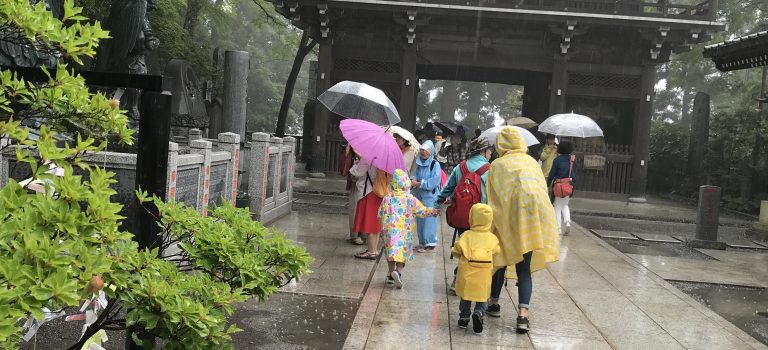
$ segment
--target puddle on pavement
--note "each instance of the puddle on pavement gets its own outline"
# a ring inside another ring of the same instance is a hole
[[[620,239],[608,238],[601,238],[607,243],[623,253],[631,254],[657,256],[674,257],[702,260],[717,260],[690,247],[680,243],[670,243]]]
[[[237,307],[231,321],[244,331],[232,335],[235,349],[341,349],[344,343],[360,303],[355,299],[349,299],[297,294],[279,293],[270,297],[266,303],[259,303],[253,299]]]
[[[229,319],[244,331],[232,335],[235,349],[284,350],[300,349],[305,350],[341,349],[344,343],[360,303],[355,299],[351,299],[282,293],[278,293],[269,297],[265,303],[259,303],[253,299],[236,306],[234,315]],[[37,339],[21,345],[20,350],[58,350],[75,343],[80,335],[82,322],[65,322],[60,319],[46,324],[39,330]],[[112,350],[124,350],[124,332],[110,331],[106,348]]]
[[[708,307],[762,343],[768,345],[768,290],[760,288],[726,285],[670,280],[669,282],[679,289]]]

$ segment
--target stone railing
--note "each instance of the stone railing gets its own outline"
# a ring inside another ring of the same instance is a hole
[[[293,137],[277,138],[265,133],[252,133],[252,142],[245,145],[243,157],[244,158],[245,174],[249,180],[240,189],[249,193],[250,199],[249,206],[254,217],[266,223],[268,223],[291,212],[293,198],[292,185],[295,163],[295,145],[296,141]]]
[[[268,223],[290,212],[292,207],[292,186],[295,158],[295,139],[290,137],[282,139],[271,137],[263,133],[253,133],[253,141],[244,145],[241,152],[240,135],[232,133],[220,133],[217,139],[205,139],[200,137],[197,130],[191,130],[189,139],[184,145],[174,142],[169,142],[167,187],[166,200],[173,199],[194,208],[203,215],[207,215],[207,207],[218,205],[225,201],[235,202],[238,190],[250,192],[249,207],[255,219]],[[118,192],[111,200],[124,205],[123,216],[130,217],[134,211],[136,154],[99,151],[99,153],[83,155],[82,160],[115,173],[117,183],[112,186]],[[16,163],[15,147],[8,147],[0,156],[0,187],[6,185],[9,177],[18,181],[31,177],[31,170],[27,164]],[[7,145],[7,140],[0,138],[0,145]],[[88,174],[77,170],[78,174],[87,178]]]
[[[232,133],[223,133],[218,136],[215,148],[212,141],[201,139],[190,139],[189,144],[190,154],[179,154],[179,145],[173,142],[169,144],[167,190],[166,199],[173,199],[195,208],[202,214],[206,216],[208,206],[220,205],[224,201],[233,202],[236,197],[240,153],[239,149],[240,135]]]

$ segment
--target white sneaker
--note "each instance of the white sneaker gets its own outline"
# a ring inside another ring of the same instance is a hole
[[[565,235],[569,235],[570,234],[571,226],[570,222],[568,222],[565,224],[565,228],[564,233]]]
[[[396,271],[392,271],[390,275],[394,281],[394,284],[398,289],[402,289],[403,285],[403,283],[400,277],[400,274]]]

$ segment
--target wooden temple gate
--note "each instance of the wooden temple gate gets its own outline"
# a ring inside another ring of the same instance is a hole
[[[419,79],[474,81],[524,86],[523,115],[540,122],[552,114],[572,111],[593,117],[606,132],[607,149],[603,152],[584,152],[579,161],[587,167],[576,188],[583,191],[624,194],[641,197],[645,194],[651,119],[657,66],[668,61],[671,54],[689,49],[691,44],[709,40],[713,32],[723,29],[724,25],[716,22],[717,0],[688,1],[684,0],[419,0],[274,0],[276,10],[320,42],[317,68],[314,74],[315,94],[321,93],[339,81],[348,80],[362,81],[382,89],[398,108],[402,118],[401,126],[413,130],[416,126],[416,105]],[[311,129],[304,130],[310,171],[336,171],[342,138],[338,131],[338,118],[316,103]],[[601,160],[605,158],[602,170],[594,162]]]

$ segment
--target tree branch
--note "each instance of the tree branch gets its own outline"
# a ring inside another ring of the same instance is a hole
[[[253,0],[253,2],[262,12],[265,16],[275,24],[283,24],[275,17],[270,13],[268,9],[264,7],[260,0]]]

